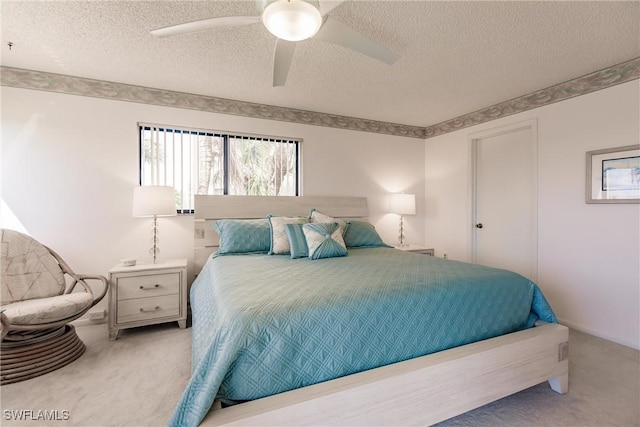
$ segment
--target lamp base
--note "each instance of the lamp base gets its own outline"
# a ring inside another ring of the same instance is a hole
[[[404,229],[403,224],[403,215],[400,215],[399,235],[398,237],[399,241],[398,245],[396,246],[402,247],[409,246],[409,245],[405,243]]]
[[[152,229],[153,237],[152,239],[153,245],[149,250],[149,255],[151,255],[153,261],[153,265],[159,263],[158,258],[159,253],[160,251],[158,247],[158,234],[157,217],[158,216],[154,215],[153,220],[153,227]]]

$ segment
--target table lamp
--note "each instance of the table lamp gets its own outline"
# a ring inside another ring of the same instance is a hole
[[[391,194],[389,198],[389,211],[400,215],[399,238],[399,246],[406,246],[404,240],[403,219],[404,215],[416,215],[416,210],[415,195],[413,194],[397,193],[399,194]]]
[[[157,216],[176,216],[176,209],[173,186],[140,186],[134,188],[133,197],[133,217],[153,217],[153,247],[148,251],[152,256],[154,264],[157,263],[159,251],[158,244],[158,235]]]

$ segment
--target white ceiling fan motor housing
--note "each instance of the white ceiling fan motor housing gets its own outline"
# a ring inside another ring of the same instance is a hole
[[[301,41],[313,37],[318,31],[322,24],[322,16],[318,8],[302,0],[278,0],[267,5],[262,14],[262,20],[265,26],[272,34],[281,39],[289,41]]]

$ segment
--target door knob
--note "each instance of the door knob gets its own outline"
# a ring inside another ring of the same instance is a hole
[[[476,228],[480,228],[479,229],[483,228],[483,224],[482,223],[478,223],[477,225],[476,223]]]

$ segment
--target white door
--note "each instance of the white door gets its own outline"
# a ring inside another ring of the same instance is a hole
[[[472,232],[473,259],[476,263],[515,271],[532,280],[537,280],[537,141],[535,121],[530,121],[508,128],[504,128],[473,138],[474,168],[474,205]]]

